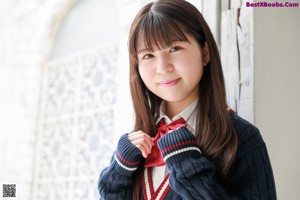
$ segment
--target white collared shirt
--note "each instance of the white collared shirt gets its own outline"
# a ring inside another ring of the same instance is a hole
[[[155,122],[157,123],[163,118],[164,118],[167,125],[176,120],[182,117],[186,122],[187,126],[188,129],[194,134],[195,134],[196,124],[196,112],[194,112],[198,102],[198,97],[196,100],[192,102],[189,106],[180,113],[172,118],[172,120],[165,114],[166,104],[165,100],[162,102],[160,108],[160,115],[157,121]],[[152,176],[153,174],[153,185],[155,190],[157,189],[169,171],[165,164],[164,166],[155,167],[154,166]]]

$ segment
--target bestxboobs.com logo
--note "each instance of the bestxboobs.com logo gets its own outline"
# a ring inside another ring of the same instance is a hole
[[[299,7],[299,3],[293,3],[287,2],[283,3],[279,2],[272,2],[274,3],[268,2],[255,2],[257,3],[246,2],[246,7]]]

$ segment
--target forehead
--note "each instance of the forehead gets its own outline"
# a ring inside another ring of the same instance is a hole
[[[175,35],[170,35],[170,37],[161,37],[150,34],[140,34],[136,43],[136,47],[137,53],[140,53],[146,50],[149,51],[149,50],[152,51],[160,50],[171,46],[173,43],[178,42],[189,42],[188,35],[183,33],[181,36]]]
[[[175,41],[188,41],[186,34],[187,33],[185,25],[170,17],[162,14],[150,13],[144,17],[139,23],[135,32],[135,37],[134,41],[136,53],[144,49],[157,50],[165,48],[171,45]]]
[[[138,44],[137,49],[138,49],[137,53],[141,53],[145,51],[154,51],[161,50],[168,47],[172,46],[174,43],[179,42],[183,42],[183,41],[179,39],[175,39],[173,40],[161,42],[158,41],[158,42],[150,44],[146,44],[148,43],[142,41],[139,43]]]
[[[153,52],[155,51],[164,49],[172,46],[174,43],[179,42],[186,42],[191,43],[192,39],[193,41],[193,36],[192,36],[188,34],[184,34],[184,38],[171,38],[165,39],[152,41],[150,38],[146,38],[140,37],[139,43],[138,41],[137,46],[137,54],[143,53],[145,51],[149,51]]]

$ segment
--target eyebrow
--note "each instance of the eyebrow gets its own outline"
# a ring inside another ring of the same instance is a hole
[[[166,47],[166,48],[171,47],[173,43],[178,42],[190,42],[188,40],[184,41],[186,40],[175,39],[173,40],[171,40],[167,46]],[[151,48],[144,48],[146,49],[142,49],[137,52],[137,54],[140,54],[144,52],[152,51]]]
[[[143,49],[138,51],[137,54],[142,54],[140,53],[151,51],[151,49],[149,48],[145,49]]]

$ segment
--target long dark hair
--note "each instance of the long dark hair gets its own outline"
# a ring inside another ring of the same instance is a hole
[[[141,78],[138,71],[138,62],[137,55],[143,43],[143,48],[155,50],[165,48],[175,39],[183,41],[187,41],[186,34],[191,34],[203,48],[206,41],[210,54],[210,61],[204,68],[203,75],[199,85],[199,102],[196,109],[197,114],[196,131],[196,136],[197,142],[204,156],[215,163],[217,171],[216,175],[221,179],[225,179],[233,165],[236,153],[238,140],[234,128],[227,111],[226,94],[223,73],[217,46],[209,27],[200,12],[191,4],[183,0],[159,0],[148,4],[142,8],[136,16],[131,26],[128,44],[130,60],[130,84],[134,110],[135,110],[135,122],[134,131],[142,130],[153,137],[156,133],[156,120],[159,114],[160,98],[154,94],[146,87]],[[134,186],[133,199],[139,199],[140,186],[142,177],[143,162],[137,172]]]

